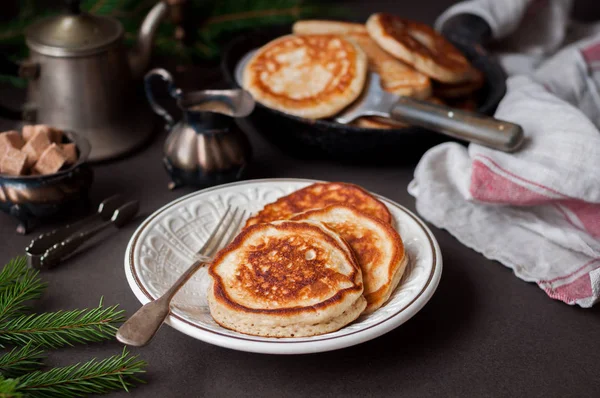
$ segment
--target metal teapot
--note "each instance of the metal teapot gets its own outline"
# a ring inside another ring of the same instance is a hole
[[[145,79],[146,96],[154,112],[163,117],[169,134],[164,145],[164,164],[171,177],[170,189],[185,185],[204,187],[239,180],[243,175],[251,156],[251,150],[247,138],[235,122],[235,118],[248,116],[253,110],[255,103],[251,95],[243,89],[217,90],[205,90],[190,92],[184,92],[175,86],[171,74],[163,69],[154,69],[147,73]],[[155,78],[168,85],[169,94],[174,98],[183,115],[182,119],[176,123],[166,109],[157,103],[152,92],[152,82]]]
[[[135,100],[136,90],[134,79],[142,77],[149,62],[152,44],[158,25],[169,13],[169,4],[165,1],[158,2],[148,13],[139,30],[136,47],[128,53],[123,44],[124,30],[120,22],[113,18],[85,13],[80,10],[78,1],[67,1],[68,10],[66,14],[40,19],[26,29],[25,36],[30,52],[29,58],[17,65],[4,59],[0,63],[0,73],[18,75],[29,80],[26,106],[22,112],[11,111],[5,108],[0,109],[0,116],[22,119],[29,123],[42,123],[77,132],[89,139],[92,149],[89,160],[103,160],[124,154],[141,144],[152,132],[152,115],[144,102]]]

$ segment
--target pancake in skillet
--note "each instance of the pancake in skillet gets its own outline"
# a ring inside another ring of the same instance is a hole
[[[293,32],[300,35],[311,34],[338,34],[355,42],[366,53],[370,69],[380,76],[382,88],[386,91],[399,95],[413,97],[421,99],[428,97],[431,92],[431,83],[429,77],[401,61],[395,58],[379,47],[377,43],[371,39],[364,25],[360,24],[321,20],[304,20],[296,22],[293,26]]]
[[[346,183],[336,182],[329,183],[317,183],[301,189],[281,198],[274,202],[265,206],[261,211],[247,220],[246,226],[278,220],[288,219],[295,214],[309,210],[321,208],[335,204],[342,204],[349,205],[363,212],[389,224],[391,223],[391,215],[385,204],[381,202],[365,190],[355,185]]]
[[[311,336],[335,331],[356,319],[366,307],[361,271],[348,245],[335,233],[319,223],[282,221],[269,224],[256,225],[243,230],[229,246],[219,252],[209,268],[212,281],[208,294],[210,312],[215,321],[223,327],[247,334],[270,337],[294,337]]]
[[[469,80],[459,83],[451,84],[453,83],[447,83],[435,82],[433,86],[434,94],[446,99],[451,99],[462,98],[470,95],[482,88],[484,84],[484,77],[483,73],[473,67],[473,74]]]
[[[326,118],[335,115],[357,98],[361,92],[365,82],[367,67],[367,60],[365,55],[356,44],[335,35],[287,35],[272,41],[259,49],[246,66],[243,73],[243,85],[253,96],[255,100],[266,106],[289,114],[312,119]]]
[[[328,34],[348,34],[352,33],[367,34],[366,28],[364,24],[327,20],[302,20],[295,22],[292,28],[292,32],[297,35]]]
[[[458,83],[472,79],[474,71],[469,62],[458,49],[432,28],[425,24],[400,18],[389,14],[377,13],[370,16],[366,24],[369,35],[386,51],[395,57],[411,65],[416,69],[437,80],[448,83]]]
[[[321,209],[308,211],[291,218],[298,221],[307,220],[320,222],[340,235],[352,248],[362,271],[364,286],[364,296],[368,302],[364,313],[371,313],[384,304],[398,285],[406,267],[407,261],[402,240],[397,232],[388,224],[384,223],[353,208],[341,205],[334,205]]]
[[[396,121],[392,119],[383,117],[373,116],[365,116],[357,118],[354,122],[354,126],[355,125],[362,128],[377,129],[381,129],[385,130],[390,129],[400,129],[409,127],[409,125],[403,122]]]

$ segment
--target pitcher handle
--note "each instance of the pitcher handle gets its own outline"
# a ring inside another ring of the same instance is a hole
[[[167,88],[170,95],[176,100],[180,98],[181,94],[181,90],[175,86],[172,76],[169,72],[161,68],[151,69],[145,76],[144,79],[145,93],[149,103],[153,111],[164,119],[166,123],[166,129],[171,129],[174,124],[174,120],[167,110],[156,101],[153,94],[151,84],[152,79],[157,77],[167,84]]]

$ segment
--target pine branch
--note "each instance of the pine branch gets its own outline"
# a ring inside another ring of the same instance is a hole
[[[6,379],[2,376],[0,376],[0,398],[23,398],[23,393],[17,391],[18,383],[19,383],[18,379]]]
[[[24,275],[27,271],[27,266],[26,261],[24,257],[17,257],[4,266],[0,272],[0,292],[4,291],[6,288],[14,283],[16,279],[18,279]]]
[[[42,347],[54,348],[77,343],[95,342],[112,338],[117,330],[115,325],[123,321],[123,310],[119,310],[117,305],[104,308],[101,300],[98,308],[90,309],[51,312],[39,314],[23,315],[0,324],[0,343],[7,344],[23,345],[32,342]]]
[[[28,268],[25,257],[17,257],[9,262],[0,273],[0,322],[6,321],[12,317],[23,313],[28,308],[24,303],[30,300],[41,298],[40,297],[47,285],[39,278],[37,271]]]
[[[6,377],[17,377],[29,372],[35,371],[41,367],[44,358],[43,351],[36,345],[30,342],[23,347],[14,349],[0,357],[0,374]]]
[[[37,371],[17,379],[16,391],[32,397],[78,397],[88,394],[101,394],[116,390],[124,389],[127,391],[134,386],[134,382],[144,382],[134,375],[145,372],[146,363],[135,356],[131,356],[125,348],[122,353],[102,360],[94,359],[85,363],[59,368],[55,368],[45,372]]]

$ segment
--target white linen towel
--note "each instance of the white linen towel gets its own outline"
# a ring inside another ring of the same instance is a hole
[[[454,5],[438,19],[437,27],[454,14],[467,12],[479,15],[490,24],[494,38],[502,43],[501,61],[511,76],[507,82],[507,93],[496,111],[496,117],[520,124],[525,129],[526,143],[520,151],[510,155],[471,143],[468,148],[456,143],[445,143],[431,149],[420,160],[408,190],[416,199],[416,210],[426,219],[438,227],[446,229],[465,245],[511,268],[520,279],[536,283],[552,298],[589,308],[600,298],[600,130],[600,35],[596,26],[573,25],[568,19],[572,2],[568,0],[541,1],[521,0],[473,0]],[[579,42],[576,34],[592,34]]]

